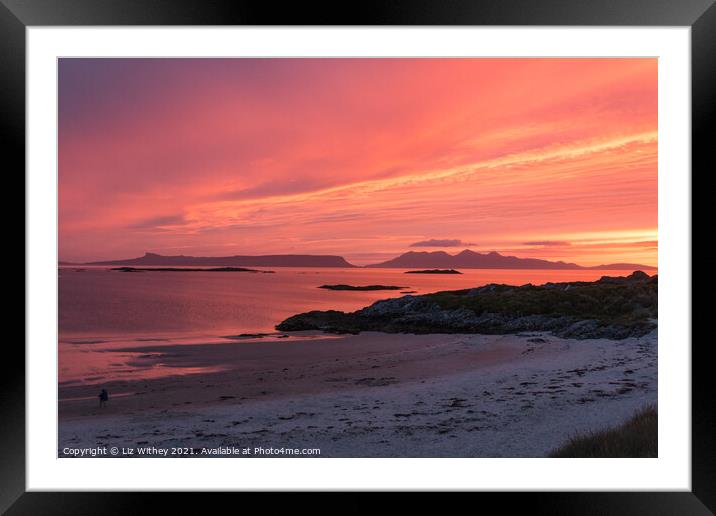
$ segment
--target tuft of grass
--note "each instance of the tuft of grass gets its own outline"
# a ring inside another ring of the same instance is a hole
[[[550,453],[549,457],[568,458],[658,458],[658,416],[656,406],[651,405],[642,409],[620,426],[589,433],[573,436],[567,443]]]
[[[563,288],[555,288],[548,285],[514,287],[506,285],[491,285],[491,290],[486,290],[477,295],[471,296],[469,290],[446,291],[425,295],[445,309],[467,308],[477,314],[490,313],[524,315],[571,316],[580,319],[593,319],[605,324],[637,325],[657,317],[658,285],[655,276],[647,281],[637,281],[614,284],[602,282],[577,282],[561,284]]]

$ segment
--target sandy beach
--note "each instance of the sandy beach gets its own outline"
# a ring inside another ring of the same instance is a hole
[[[221,447],[279,449],[320,449],[319,457],[543,457],[576,433],[618,424],[657,399],[657,330],[642,337],[619,340],[595,339],[571,340],[540,333],[512,335],[400,335],[371,332],[341,336],[302,332],[264,338],[227,340],[219,343],[172,345],[152,343],[129,350],[136,355],[134,366],[150,368],[162,363],[186,371],[183,375],[112,382],[101,385],[110,391],[109,405],[100,409],[97,401],[98,385],[60,385],[58,454],[66,457],[65,448],[105,447],[144,448],[189,448],[199,453]],[[106,353],[129,351],[117,348]]]

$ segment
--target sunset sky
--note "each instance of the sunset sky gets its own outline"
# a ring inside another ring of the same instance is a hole
[[[595,265],[614,262],[657,263],[657,59],[60,59],[59,70],[59,259],[77,261],[135,257],[147,252],[211,256],[242,254],[337,254],[358,265],[385,260],[408,250],[486,251]]]

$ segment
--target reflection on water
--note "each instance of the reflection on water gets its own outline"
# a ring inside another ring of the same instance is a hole
[[[60,268],[59,280],[59,382],[100,383],[107,380],[147,378],[207,371],[203,368],[169,367],[158,362],[138,360],[140,354],[124,350],[148,344],[173,344],[222,341],[221,336],[273,332],[275,325],[291,315],[305,311],[333,309],[351,312],[378,300],[406,295],[398,291],[337,291],[316,288],[325,284],[371,285],[376,284],[404,286],[418,294],[475,287],[491,283],[503,283],[517,285],[562,281],[594,280],[604,275],[621,276],[632,271],[576,270],[539,270],[463,269],[459,275],[404,274],[404,269],[365,269],[275,268],[275,274],[256,274],[236,272],[119,272],[100,267],[85,267],[80,271],[72,267]]]

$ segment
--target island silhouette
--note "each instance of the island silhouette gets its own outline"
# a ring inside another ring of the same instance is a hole
[[[584,266],[574,263],[503,255],[497,252],[480,253],[466,249],[456,255],[451,255],[444,251],[422,252],[410,251],[387,261],[366,265],[365,268],[448,269],[458,268],[467,269],[550,269],[573,270],[653,270],[657,267],[642,264],[622,263],[615,263],[592,266]],[[199,257],[183,255],[168,256],[146,252],[144,256],[126,259],[89,262],[81,265],[134,266],[217,266],[287,267],[358,268],[341,256],[333,255],[241,255],[210,257]]]

